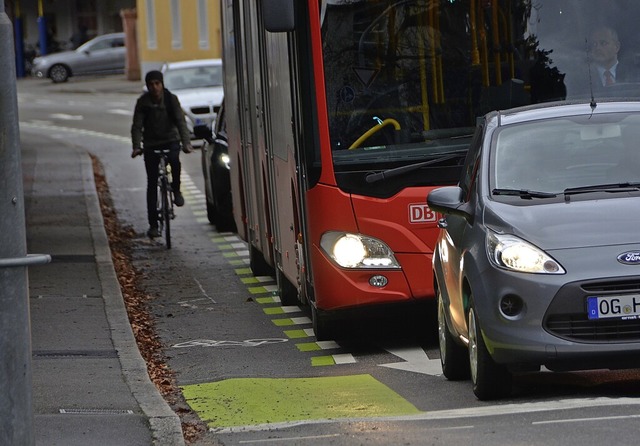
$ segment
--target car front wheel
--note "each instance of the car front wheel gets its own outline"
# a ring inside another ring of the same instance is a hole
[[[494,361],[489,353],[484,341],[477,319],[475,310],[473,303],[469,309],[468,318],[468,333],[469,343],[468,347],[470,364],[471,378],[473,386],[473,391],[477,398],[481,400],[489,400],[496,399],[508,396],[511,392],[512,386],[512,376],[506,367],[498,364]]]
[[[50,69],[49,76],[54,83],[59,83],[66,82],[70,76],[70,72],[68,68],[61,64],[56,64]]]

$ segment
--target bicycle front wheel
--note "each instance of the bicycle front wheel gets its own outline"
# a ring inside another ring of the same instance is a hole
[[[162,216],[164,223],[164,230],[166,242],[167,249],[171,249],[171,235],[170,226],[171,218],[170,199],[169,186],[165,177],[163,180],[161,196],[162,204]]]

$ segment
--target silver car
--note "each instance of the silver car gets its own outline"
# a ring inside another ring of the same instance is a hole
[[[640,367],[640,121],[640,102],[553,104],[490,113],[478,127],[468,154],[459,185],[436,189],[427,196],[428,207],[444,215],[432,265],[437,290],[439,342],[443,372],[449,380],[471,378],[475,395],[481,400],[507,396],[512,390],[513,373],[538,371],[543,366],[552,371],[630,368]]]
[[[124,72],[126,55],[125,38],[124,33],[113,33],[99,36],[86,42],[75,50],[55,53],[35,58],[33,62],[32,75],[41,78],[49,78],[55,83],[66,82],[70,76],[97,74],[115,74]]]

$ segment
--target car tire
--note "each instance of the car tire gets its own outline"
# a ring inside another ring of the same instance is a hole
[[[49,76],[54,83],[62,83],[67,81],[70,76],[70,70],[65,66],[61,64],[56,64],[51,67],[49,72]]]
[[[438,308],[437,312],[438,326],[438,335],[441,363],[444,376],[449,380],[454,381],[469,379],[470,375],[469,355],[467,349],[462,345],[456,342],[449,329],[445,312],[445,306],[439,289],[437,293]]]
[[[473,386],[473,392],[479,400],[492,400],[502,398],[507,396],[511,393],[512,387],[512,376],[506,367],[498,364],[493,360],[485,344],[477,318],[475,309],[472,302],[468,314],[468,333],[469,343],[468,347],[470,364],[471,378]]]
[[[210,224],[215,225],[216,225],[217,221],[217,210],[215,204],[211,204],[209,201],[209,198],[206,198],[206,206],[207,218]],[[209,194],[204,193],[207,195]]]

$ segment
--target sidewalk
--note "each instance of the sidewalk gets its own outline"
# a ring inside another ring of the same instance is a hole
[[[91,160],[86,151],[69,146],[57,145],[50,139],[31,133],[21,136],[28,252],[36,254],[51,254],[52,262],[47,265],[30,267],[28,271],[31,315],[34,428],[37,445],[92,446],[185,445],[179,419],[164,400],[148,377],[146,365],[139,352],[129,323],[111,257],[94,182]],[[141,91],[141,84],[113,76],[102,78],[78,78],[77,82],[51,86],[51,88],[66,88],[133,93]],[[18,82],[46,82],[42,80],[25,79]]]

